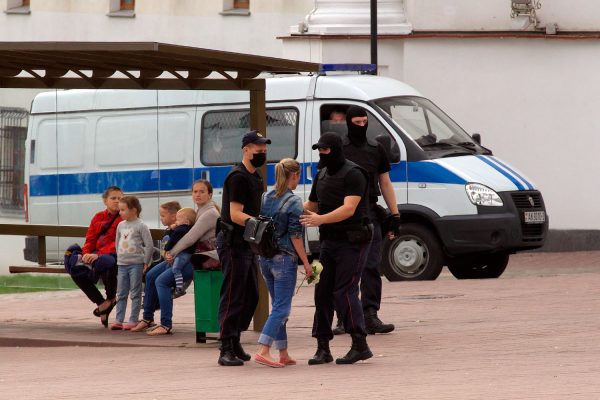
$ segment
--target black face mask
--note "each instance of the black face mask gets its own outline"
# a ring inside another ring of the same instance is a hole
[[[253,157],[250,161],[253,167],[258,168],[265,164],[266,160],[266,153],[255,153],[254,152]]]
[[[368,123],[363,126],[356,125],[351,122],[346,125],[348,125],[348,137],[352,144],[356,145],[360,145],[365,144],[367,139],[366,135],[368,126]]]
[[[321,169],[327,166],[327,172],[329,175],[334,174],[344,165],[345,159],[341,150],[342,149],[334,149],[332,148],[330,153],[326,154],[320,153],[319,156],[320,159],[317,165],[317,169]]]

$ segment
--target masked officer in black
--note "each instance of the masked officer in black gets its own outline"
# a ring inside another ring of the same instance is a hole
[[[225,366],[238,366],[251,359],[250,355],[245,352],[240,343],[241,331],[247,330],[258,302],[258,287],[255,257],[248,244],[243,240],[244,226],[249,217],[257,217],[260,211],[261,195],[263,191],[263,180],[257,170],[266,162],[267,145],[272,142],[256,131],[252,131],[244,135],[242,142],[243,159],[241,163],[234,167],[225,179],[223,191],[220,230],[216,239],[216,245],[224,276],[221,292],[218,317],[221,326],[220,330],[221,350],[218,364]]]
[[[367,198],[368,183],[365,171],[352,162],[344,158],[341,138],[334,133],[325,133],[312,148],[319,150],[320,160],[318,165],[319,171],[313,184],[309,199],[305,204],[306,214],[300,217],[302,224],[306,226],[318,226],[320,235],[320,260],[323,266],[319,282],[315,289],[315,313],[312,334],[317,340],[318,348],[309,365],[328,363],[334,361],[329,348],[329,342],[333,337],[331,326],[335,307],[344,324],[345,330],[352,335],[352,347],[345,356],[336,360],[336,364],[350,364],[370,358],[372,354],[367,344],[362,307],[358,295],[358,285],[367,255],[373,227],[368,223],[367,210]]]
[[[394,189],[389,176],[390,164],[386,151],[377,141],[367,138],[368,117],[364,108],[357,106],[350,106],[346,114],[346,122],[349,134],[343,140],[344,156],[366,170],[369,176],[369,218],[374,227],[374,235],[360,283],[361,301],[364,313],[366,330],[370,334],[391,332],[395,328],[393,324],[385,324],[378,318],[377,313],[380,308],[382,293],[382,281],[380,271],[380,267],[382,255],[382,234],[380,221],[386,216],[380,215],[385,211],[377,205],[378,196],[382,194],[391,213],[386,222],[389,237],[393,239],[393,232],[397,231],[400,225],[400,219]],[[338,322],[333,334],[344,334],[343,322],[338,318]]]

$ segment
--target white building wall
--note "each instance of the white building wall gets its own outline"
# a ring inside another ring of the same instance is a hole
[[[511,0],[404,0],[406,4],[407,19],[412,25],[414,31],[495,31],[514,30],[525,25],[520,21],[511,19]],[[542,26],[551,23],[556,23],[561,31],[600,31],[600,2],[596,0],[541,0],[541,8],[536,13]]]
[[[600,148],[600,122],[596,110],[600,109],[600,80],[596,78],[600,65],[600,41],[578,41],[503,39],[445,40],[408,40],[404,42],[404,80],[418,89],[445,110],[470,133],[481,133],[483,144],[492,149],[497,156],[523,171],[542,191],[550,217],[551,229],[599,229],[600,221],[596,200],[600,195],[600,188],[597,184],[597,153]]]

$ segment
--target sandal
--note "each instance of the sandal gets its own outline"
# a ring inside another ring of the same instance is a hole
[[[276,368],[281,368],[285,365],[281,363],[273,360],[271,360],[259,354],[255,354],[254,359],[255,362],[269,367]]]
[[[150,328],[156,326],[156,324],[151,320],[146,320],[142,319],[135,327],[131,329],[131,332],[140,332],[145,331]]]
[[[294,359],[288,356],[289,357],[280,357],[279,362],[280,363],[286,366],[296,365],[297,363],[298,362]]]
[[[172,328],[163,326],[164,325],[157,325],[155,328],[148,332],[147,331],[147,335],[152,336],[166,335],[171,334],[171,332]]]
[[[93,315],[97,317],[101,317],[100,316],[109,314],[115,306],[116,304],[116,300],[112,300],[109,306],[103,310],[100,310],[100,306],[93,310]]]

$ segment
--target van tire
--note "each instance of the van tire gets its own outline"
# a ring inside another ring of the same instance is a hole
[[[448,268],[454,277],[458,279],[492,279],[500,277],[507,267],[509,260],[509,253],[500,253],[486,256],[485,258],[479,258],[470,262],[459,262],[449,263]]]
[[[435,280],[439,275],[443,267],[444,257],[438,238],[431,230],[424,226],[413,223],[401,224],[399,233],[394,240],[384,240],[382,255],[382,267],[383,273],[389,281],[408,281]]]

